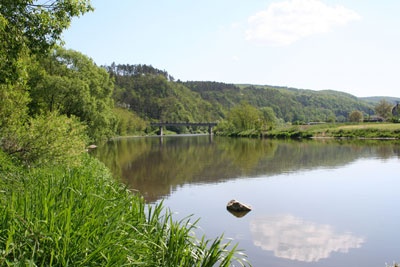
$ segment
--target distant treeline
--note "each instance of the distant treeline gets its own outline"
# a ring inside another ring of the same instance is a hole
[[[360,111],[366,115],[375,115],[373,104],[346,93],[330,90],[318,91],[269,86],[237,85],[211,81],[191,81],[183,82],[175,79],[164,70],[159,70],[149,65],[117,65],[113,63],[111,66],[104,66],[114,80],[116,88],[114,94],[115,103],[121,107],[126,107],[146,120],[169,121],[215,121],[225,119],[231,108],[245,102],[259,109],[267,107],[272,108],[278,119],[284,122],[297,123],[336,121],[342,122],[347,121],[350,113],[355,110]]]

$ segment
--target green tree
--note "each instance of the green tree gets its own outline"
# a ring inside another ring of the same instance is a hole
[[[234,128],[237,132],[241,132],[249,130],[260,130],[261,124],[262,126],[261,119],[261,115],[259,110],[253,106],[244,102],[231,109],[228,115],[228,120],[233,124]]]
[[[17,75],[20,79],[13,81],[8,81],[4,83],[0,83],[0,147],[6,151],[14,151],[18,145],[18,139],[28,118],[28,110],[27,106],[30,100],[29,93],[27,89],[26,81],[28,76],[26,69],[31,61],[30,57],[26,54],[22,56],[22,52],[16,63],[19,66]]]
[[[18,60],[22,53],[27,50],[35,54],[39,54],[46,53],[53,45],[59,41],[63,30],[69,26],[73,17],[79,16],[89,11],[93,10],[89,0],[53,0],[45,1],[23,0],[2,0],[0,6],[0,83],[4,83],[8,80],[13,82],[19,78],[18,73]]]
[[[77,117],[88,126],[88,133],[92,140],[97,140],[112,136],[115,132],[116,120],[112,110],[114,106],[112,98],[113,90],[114,85],[105,69],[99,67],[88,57],[76,51],[57,48],[49,53],[48,57],[43,57],[35,67],[31,68],[29,84],[31,89],[30,93],[32,100],[30,106],[30,110],[31,114],[39,114],[42,112],[48,112],[57,111],[68,116],[73,115]]]
[[[117,120],[117,125],[116,134],[122,136],[130,135],[134,134],[143,133],[147,125],[145,121],[143,120],[138,116],[132,112],[126,109],[122,108],[114,108],[113,112],[116,116]]]
[[[137,114],[142,118],[148,120],[184,122],[214,121],[222,117],[218,112],[218,105],[213,105],[209,102],[202,99],[199,93],[191,90],[180,82],[173,82],[173,77],[166,72],[156,69],[151,66],[141,65],[120,65],[113,64],[105,67],[115,81],[116,89],[113,96],[118,107],[127,108]],[[182,130],[174,127],[168,128],[173,131]]]
[[[352,111],[349,115],[349,121],[352,122],[362,122],[363,120],[363,113],[361,111],[355,110],[356,111]]]
[[[385,119],[385,120],[389,119],[392,115],[392,111],[393,105],[389,102],[384,99],[382,99],[375,107],[375,111],[377,115]]]
[[[72,17],[78,16],[88,11],[92,10],[89,0],[55,0],[45,1],[23,0],[2,0],[0,4],[0,147],[9,153],[19,150],[21,142],[20,138],[24,135],[27,130],[29,117],[27,105],[30,101],[29,88],[27,84],[28,76],[27,68],[32,64],[32,55],[39,54],[41,55],[46,54],[50,47],[59,41],[62,31],[69,26]]]
[[[261,111],[263,123],[264,128],[273,128],[277,123],[277,118],[274,111],[271,107],[265,107],[261,109]]]
[[[25,88],[24,83],[16,83],[14,84],[0,84],[0,147],[7,152],[9,152],[17,150],[19,146],[18,144],[20,135],[24,125],[28,118],[27,111],[27,105],[29,101],[29,96]]]
[[[334,114],[329,115],[327,117],[327,121],[325,122],[334,123],[337,119]]]

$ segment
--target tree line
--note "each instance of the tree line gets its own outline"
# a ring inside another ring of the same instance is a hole
[[[255,133],[284,123],[299,124],[304,124],[312,122],[344,122],[361,121],[377,117],[387,120],[391,117],[387,110],[392,104],[384,100],[374,103],[361,99],[349,94],[332,90],[317,91],[283,87],[271,86],[239,85],[210,81],[176,81],[165,71],[158,70],[151,66],[141,65],[113,65],[104,67],[114,79],[115,83],[114,100],[118,106],[126,108],[147,121],[168,121],[183,122],[216,121],[220,122],[218,129],[233,135],[243,132],[247,134],[252,131]],[[178,132],[186,129],[171,129]],[[386,112],[382,111],[384,105]],[[358,117],[353,114],[362,115]]]

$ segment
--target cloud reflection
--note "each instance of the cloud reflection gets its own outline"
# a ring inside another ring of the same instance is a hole
[[[328,258],[332,252],[338,252],[347,253],[352,248],[360,248],[365,239],[357,237],[349,233],[338,234],[334,232],[331,225],[318,224],[300,219],[290,215],[279,215],[277,216],[269,216],[256,218],[250,221],[250,229],[253,236],[253,241],[255,245],[260,247],[264,250],[273,251],[275,256],[282,258],[307,262],[316,262],[321,259]]]

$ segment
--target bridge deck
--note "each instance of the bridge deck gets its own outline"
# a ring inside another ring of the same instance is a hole
[[[153,122],[149,124],[152,126],[160,127],[165,126],[205,126],[212,127],[217,125],[217,123],[209,122],[190,123],[188,123],[190,122]]]
[[[213,134],[213,130],[212,128],[217,125],[217,123],[211,122],[201,122],[197,123],[181,122],[153,122],[149,124],[152,126],[159,127],[159,135],[162,136],[163,134],[163,127],[168,126],[203,126],[208,127],[208,131],[211,136]]]

